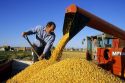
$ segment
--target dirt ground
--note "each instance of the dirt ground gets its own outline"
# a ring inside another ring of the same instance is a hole
[[[80,58],[85,59],[85,52],[80,52],[74,51],[72,52],[63,52],[62,55],[61,60],[68,58]]]

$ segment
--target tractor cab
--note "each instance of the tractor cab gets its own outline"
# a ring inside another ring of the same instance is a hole
[[[105,33],[102,34],[94,36],[87,36],[86,40],[87,38],[87,45],[86,58],[88,60],[97,60],[97,48],[111,48],[112,46],[112,44],[113,36],[109,35]]]

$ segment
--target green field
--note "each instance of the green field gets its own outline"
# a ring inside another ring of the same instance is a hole
[[[29,51],[0,51],[0,60],[7,59],[17,59],[28,60],[32,60],[31,52]],[[63,52],[62,55],[61,59],[70,58],[74,57],[77,58],[85,58],[85,53],[83,52],[79,52],[75,51],[73,52]]]
[[[31,57],[31,52],[29,51],[24,51],[26,52],[22,51],[0,51],[0,60],[7,59],[18,59],[31,60],[32,56]]]

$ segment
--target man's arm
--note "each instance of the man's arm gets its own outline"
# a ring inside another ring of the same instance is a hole
[[[53,37],[52,35],[49,41],[48,41],[46,45],[42,54],[44,55],[49,51],[51,47],[54,42],[55,38],[54,34]]]
[[[35,26],[37,27],[26,32],[24,32],[23,31],[22,36],[35,34],[36,33],[40,30],[41,26]]]

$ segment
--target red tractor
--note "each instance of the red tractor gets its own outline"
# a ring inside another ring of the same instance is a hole
[[[87,44],[86,59],[88,60],[92,60],[98,64],[99,65],[104,65],[104,67],[108,70],[109,70],[116,75],[118,75],[122,77],[124,77],[125,65],[125,31],[116,26],[113,25],[98,17],[92,14],[85,10],[80,8],[77,6],[73,4],[68,7],[67,7],[65,15],[63,30],[63,35],[66,35],[64,34],[69,33],[70,39],[69,37],[69,41],[71,39],[86,26],[87,26],[100,31],[105,33],[95,36],[87,37]]]
[[[106,69],[111,71],[112,73],[122,77],[124,77],[125,65],[125,40],[120,39],[104,33],[103,34],[94,36],[87,37],[87,44],[86,59],[88,60],[92,60],[98,64],[99,65]]]

